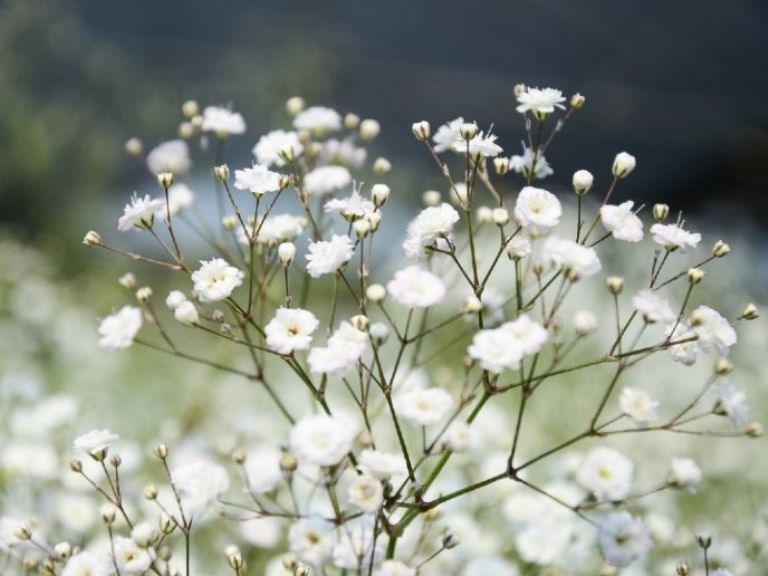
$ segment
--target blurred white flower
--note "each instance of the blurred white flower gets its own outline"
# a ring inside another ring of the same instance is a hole
[[[441,125],[433,136],[434,150],[437,153],[441,153],[452,148],[455,142],[461,138],[459,130],[464,121],[463,117],[459,117],[445,124]]]
[[[146,160],[146,164],[150,172],[155,175],[166,172],[177,174],[185,173],[191,166],[188,146],[185,140],[178,139],[162,143],[151,150],[147,155]]]
[[[382,504],[384,495],[383,488],[381,481],[371,475],[365,474],[357,474],[351,483],[348,490],[348,498],[350,503],[368,514],[373,514],[377,512]]]
[[[95,429],[80,435],[75,438],[72,449],[76,452],[95,453],[100,452],[107,448],[112,443],[119,439],[118,435],[107,429]]]
[[[180,495],[183,510],[187,518],[201,514],[208,505],[212,503],[229,488],[229,476],[224,468],[214,463],[202,460],[198,460],[183,464],[172,469],[171,476],[173,482]]]
[[[167,213],[169,208],[172,216],[176,215],[186,208],[192,205],[194,201],[194,193],[185,183],[176,183],[169,187],[168,192],[168,207],[163,199],[161,199],[162,205],[155,211],[155,217],[163,221],[167,221]]]
[[[670,471],[667,478],[667,483],[673,487],[686,488],[693,491],[701,484],[703,475],[700,468],[693,459],[685,457],[673,457],[671,462]]]
[[[406,254],[411,258],[424,256],[423,247],[433,244],[436,239],[450,237],[452,230],[460,218],[459,214],[449,203],[443,203],[438,206],[431,206],[423,209],[413,221],[408,225],[406,239],[403,244]]]
[[[698,336],[698,344],[705,351],[709,351],[714,347],[722,355],[727,355],[731,346],[735,345],[737,341],[737,335],[730,322],[715,310],[705,305],[701,305],[692,311],[690,317],[690,324],[695,335]]]
[[[280,307],[277,311],[274,318],[268,323],[264,329],[266,336],[266,343],[269,348],[281,354],[290,354],[297,350],[307,350],[311,345],[312,335],[320,323],[313,313],[306,310]]]
[[[517,198],[514,211],[515,218],[520,225],[526,228],[531,227],[545,231],[558,226],[562,211],[561,202],[552,194],[546,190],[526,185],[520,192]]]
[[[605,205],[600,208],[600,215],[603,226],[610,232],[615,239],[630,242],[639,242],[643,236],[643,225],[641,220],[632,210],[635,202],[627,201],[619,205]]]
[[[308,362],[312,373],[323,373],[339,374],[353,367],[364,352],[368,339],[368,335],[352,326],[349,322],[344,321],[329,339],[325,347],[316,347],[311,349],[308,356]]]
[[[116,349],[129,347],[133,342],[142,325],[143,320],[141,311],[138,307],[124,306],[117,312],[103,319],[98,328],[98,333],[101,337],[98,342],[98,346],[110,349]]]
[[[348,169],[342,166],[330,165],[332,166],[321,166],[312,170],[304,176],[303,185],[303,190],[311,196],[316,195],[325,195],[342,189],[348,186],[352,183],[352,178]]]
[[[599,502],[613,502],[620,501],[627,497],[631,489],[634,467],[633,462],[616,450],[606,447],[597,447],[588,452],[581,464],[577,473],[577,480],[585,489],[589,490]]]
[[[278,191],[280,188],[280,174],[269,170],[266,166],[256,164],[249,168],[235,171],[235,180],[234,187],[240,190],[246,190],[257,196],[260,196],[266,193]]]
[[[672,310],[667,300],[665,299],[652,289],[643,289],[636,294],[632,299],[632,303],[634,308],[643,315],[644,320],[649,323],[661,322],[667,324],[672,323],[676,320],[676,315]]]
[[[733,422],[738,426],[742,426],[747,422],[749,414],[749,407],[745,393],[736,387],[731,379],[723,379],[720,383],[717,389],[718,393],[718,405]]]
[[[341,117],[338,112],[330,108],[318,106],[314,106],[306,109],[301,112],[294,118],[293,125],[297,130],[307,130],[314,133],[322,134],[327,132],[336,131],[341,128]]]
[[[256,240],[258,244],[265,244],[271,246],[291,241],[302,234],[307,221],[302,217],[289,214],[279,214],[272,216],[268,216],[263,220],[260,219],[258,225],[251,221],[248,226],[250,236],[258,230],[258,234]],[[237,231],[238,241],[243,244],[248,245],[249,241],[241,227],[237,227]]]
[[[212,131],[223,137],[233,134],[240,134],[245,132],[246,128],[245,122],[241,114],[232,111],[226,108],[213,106],[208,106],[203,110],[202,131]]]
[[[656,411],[660,403],[655,400],[645,391],[629,387],[625,387],[622,391],[619,398],[619,403],[621,412],[642,426],[646,426],[657,417]]]
[[[171,310],[175,310],[182,304],[187,301],[186,295],[182,292],[178,290],[172,290],[168,295],[166,299],[166,306]]]
[[[191,274],[191,278],[194,284],[193,290],[202,302],[214,302],[223,300],[229,297],[235,288],[241,285],[245,276],[242,271],[230,265],[224,260],[220,258],[214,258],[207,261],[200,261],[201,267]]]
[[[374,572],[374,576],[416,576],[417,572],[416,569],[410,567],[402,562],[393,560],[385,560],[380,566],[378,570]]]
[[[523,155],[512,155],[509,160],[509,168],[514,172],[528,176],[533,168],[534,154],[530,148],[523,144]],[[540,155],[536,158],[536,164],[534,174],[535,179],[542,179],[554,173],[553,170],[544,156]]]
[[[542,254],[544,259],[550,261],[563,269],[571,280],[594,275],[602,269],[600,261],[594,249],[580,244],[568,239],[563,239],[556,236],[549,236],[542,247]]]
[[[162,199],[153,199],[147,194],[141,199],[135,192],[129,204],[126,204],[123,215],[118,219],[118,230],[123,231],[127,231],[135,228],[151,228],[153,224],[156,213],[161,210],[165,213],[165,201]]]
[[[577,334],[583,336],[593,332],[597,327],[597,316],[592,312],[588,310],[578,310],[574,316],[574,328]]]
[[[684,250],[688,248],[696,248],[701,239],[701,234],[688,232],[678,225],[674,224],[666,224],[656,223],[651,226],[651,232],[653,236],[653,241],[663,247],[669,250],[679,249]]]
[[[410,266],[396,272],[393,279],[387,283],[387,291],[398,303],[411,308],[425,308],[439,303],[446,296],[446,287],[440,278],[433,273],[415,266]]]
[[[394,398],[394,407],[403,420],[414,426],[431,426],[442,422],[448,415],[454,405],[454,400],[450,393],[442,388],[435,387],[431,388],[417,388],[400,393]]]
[[[340,199],[335,198],[326,202],[324,208],[327,213],[339,213],[348,221],[352,221],[363,217],[374,212],[376,208],[373,202],[362,197],[357,190],[353,190],[352,194],[346,198]]]
[[[633,518],[627,511],[618,511],[610,514],[601,521],[598,536],[603,557],[608,564],[615,567],[626,567],[644,555],[650,548],[652,544],[647,529],[641,519]]]
[[[335,539],[333,524],[316,517],[296,521],[290,527],[288,534],[288,542],[289,550],[302,562],[309,564],[317,569],[321,569],[330,561]]]
[[[114,553],[114,560],[121,574],[132,575],[138,575],[142,574],[149,569],[153,559],[148,550],[140,547],[130,538],[117,536],[113,539]]]
[[[314,278],[318,278],[323,275],[337,272],[352,256],[354,251],[354,243],[348,236],[334,234],[329,241],[324,241],[310,242],[306,258],[308,262],[306,269],[309,275]]]
[[[174,316],[177,321],[185,325],[194,325],[199,323],[199,315],[196,307],[194,303],[188,300],[179,305],[174,311]]]
[[[247,477],[248,488],[250,492],[257,494],[261,494],[269,492],[275,489],[284,479],[284,475],[281,466],[282,452],[274,448],[263,448],[248,452],[244,465]]]
[[[83,551],[74,555],[68,560],[61,574],[63,576],[110,576],[114,571],[113,567],[107,558],[102,557],[88,551]]]
[[[303,153],[304,148],[300,141],[296,132],[280,130],[274,130],[265,135],[261,136],[257,144],[253,149],[253,154],[259,164],[268,167],[273,165],[282,166],[286,165],[286,153],[288,157],[298,157]]]
[[[333,466],[340,463],[346,456],[352,448],[355,439],[356,433],[349,423],[334,417],[319,414],[304,417],[295,424],[290,433],[290,449],[300,462],[305,462],[319,466]]]
[[[383,452],[378,450],[366,449],[361,452],[358,459],[361,467],[367,472],[379,480],[387,480],[393,477],[405,475],[407,471],[402,454]]]

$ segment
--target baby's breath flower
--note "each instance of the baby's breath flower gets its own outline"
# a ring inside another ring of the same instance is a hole
[[[194,284],[194,292],[202,302],[214,302],[224,300],[232,294],[233,290],[242,284],[245,275],[242,271],[230,265],[224,260],[220,258],[215,258],[208,261],[200,261],[201,267],[191,274],[191,278]]]
[[[142,313],[139,308],[128,306],[124,306],[117,312],[105,318],[100,324],[98,328],[98,332],[101,337],[98,343],[100,347],[111,349],[128,348],[133,342],[135,337],[142,325]]]
[[[395,409],[404,421],[414,426],[430,426],[438,424],[444,420],[454,405],[454,401],[449,392],[442,388],[434,387],[432,388],[416,388],[401,393],[396,396],[394,401]]]
[[[279,308],[274,317],[264,328],[267,346],[280,354],[290,354],[297,350],[305,350],[309,349],[314,331],[318,328],[319,322],[313,313],[307,310],[286,308]]]
[[[161,144],[151,150],[146,157],[146,164],[150,172],[156,175],[165,172],[169,172],[175,174],[182,174],[188,171],[191,166],[191,162],[187,143],[183,140],[172,140]]]
[[[634,465],[629,459],[619,452],[611,448],[605,447],[599,447],[591,450],[585,457],[577,473],[577,480],[585,489],[589,490],[598,501],[605,502],[619,502],[628,496],[631,488]]]
[[[290,436],[290,445],[291,451],[300,461],[320,466],[333,466],[341,462],[352,448],[356,432],[354,428],[350,427],[349,423],[327,415],[314,415],[305,417],[298,421],[291,431]]]
[[[273,165],[282,166],[286,164],[285,158],[288,156],[295,158],[299,157],[304,151],[304,147],[300,141],[296,132],[280,130],[276,130],[262,136],[252,150],[258,164],[268,167]],[[290,151],[289,155],[284,154],[285,151]]]
[[[600,215],[603,226],[610,232],[615,239],[630,242],[639,242],[643,236],[643,225],[641,220],[632,210],[634,203],[631,201],[626,201],[619,205],[605,205],[600,208]]]
[[[600,524],[599,535],[599,541],[603,557],[609,565],[617,567],[626,567],[642,556],[649,550],[652,544],[647,529],[641,520],[632,517],[627,511],[611,512]]]
[[[315,278],[338,271],[352,256],[354,251],[354,244],[348,236],[334,234],[329,241],[323,241],[311,242],[308,249],[306,270],[311,277]]]
[[[125,206],[123,215],[118,219],[118,230],[125,231],[135,228],[151,228],[153,224],[155,215],[160,209],[164,209],[166,203],[161,199],[152,199],[148,194],[141,198],[134,193],[129,204]]]
[[[266,166],[255,164],[253,167],[235,171],[235,180],[234,187],[240,190],[245,190],[249,191],[256,196],[261,196],[266,193],[280,190],[280,174],[269,170]]]
[[[394,300],[410,308],[425,308],[437,304],[445,297],[446,289],[441,279],[433,273],[415,266],[410,266],[396,272],[394,277],[387,285],[387,291]]]
[[[630,174],[634,169],[636,165],[636,158],[627,152],[621,152],[616,155],[613,163],[612,170],[613,175],[617,178],[624,178]]]
[[[213,106],[208,106],[203,111],[202,130],[215,132],[220,138],[224,138],[230,135],[244,133],[246,129],[246,124],[241,114],[232,111],[226,108]]]
[[[294,119],[293,126],[298,130],[306,130],[319,135],[334,131],[340,130],[342,126],[342,118],[338,112],[330,108],[319,106],[313,106],[299,112]]]
[[[555,108],[566,109],[562,103],[566,100],[561,91],[553,88],[546,88],[542,89],[529,87],[525,87],[525,90],[520,93],[517,97],[518,104],[517,112],[524,114],[529,111],[539,120],[544,120],[547,116],[555,111]]]
[[[562,208],[558,199],[551,193],[543,189],[526,186],[520,191],[515,205],[514,214],[517,221],[521,226],[536,228],[546,231],[557,226],[562,214]]]

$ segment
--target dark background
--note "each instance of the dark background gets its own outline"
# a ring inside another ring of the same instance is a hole
[[[630,195],[645,202],[660,201],[710,219],[715,226],[748,231],[761,238],[768,211],[768,75],[768,3],[763,1],[533,0],[288,1],[274,2],[204,0],[8,0],[0,4],[0,219],[18,233],[56,249],[77,241],[85,228],[113,225],[114,213],[132,189],[150,185],[143,168],[123,154],[123,144],[129,136],[140,135],[148,148],[176,133],[180,102],[193,97],[202,103],[231,104],[248,120],[249,132],[237,141],[229,162],[246,161],[258,134],[286,121],[282,108],[285,98],[299,93],[309,100],[380,120],[383,127],[376,151],[392,159],[395,167],[412,173],[412,198],[441,181],[410,133],[410,123],[426,117],[434,126],[459,115],[495,129],[508,154],[517,153],[523,122],[514,109],[513,85],[519,82],[586,94],[588,104],[566,128],[548,158],[562,183],[579,167],[605,174],[616,151],[627,150],[638,158]]]

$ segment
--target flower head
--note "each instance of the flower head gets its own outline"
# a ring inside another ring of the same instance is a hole
[[[561,204],[555,196],[546,190],[529,186],[525,186],[520,192],[515,205],[514,214],[516,219],[520,225],[526,228],[532,227],[546,231],[558,225],[562,212]]]
[[[253,150],[253,154],[256,158],[258,164],[268,167],[273,165],[282,166],[286,165],[286,158],[295,158],[303,154],[304,148],[300,141],[296,132],[280,130],[275,130],[265,135],[261,136]]]
[[[318,414],[304,417],[295,424],[290,433],[290,445],[291,451],[301,462],[305,462],[319,466],[333,466],[340,463],[352,448],[356,434],[355,430],[349,426],[349,423],[327,415]]]
[[[666,224],[656,223],[651,226],[651,231],[654,242],[670,251],[678,249],[685,250],[688,248],[696,248],[701,239],[701,234],[688,232],[680,226],[676,224]]]
[[[432,138],[434,143],[434,150],[437,154],[443,152],[452,148],[456,141],[461,139],[460,132],[460,128],[464,121],[463,117],[460,117],[440,126]]]
[[[599,447],[591,450],[585,457],[577,473],[577,480],[585,488],[591,492],[598,501],[605,502],[621,501],[628,495],[632,485],[632,479],[634,467],[631,461],[618,451],[607,447]]]
[[[118,230],[123,231],[131,230],[133,228],[151,228],[153,224],[155,215],[160,209],[165,215],[165,201],[161,199],[152,199],[149,195],[145,195],[143,198],[134,193],[129,204],[125,206],[123,215],[118,219]]]
[[[341,117],[338,112],[330,108],[318,106],[314,106],[306,109],[299,113],[294,119],[293,126],[298,130],[307,130],[316,134],[323,134],[327,132],[336,131],[341,128]]]
[[[397,302],[411,308],[425,308],[439,303],[446,296],[446,289],[441,279],[434,274],[417,266],[410,266],[396,272],[394,278],[387,283],[387,291]]]
[[[408,423],[415,426],[429,426],[437,424],[444,420],[454,405],[453,397],[443,388],[433,387],[435,388],[416,388],[403,392],[396,396],[394,403],[397,413]]]
[[[135,337],[142,325],[142,313],[139,308],[128,306],[124,306],[117,312],[103,319],[98,328],[98,332],[101,337],[97,343],[101,347],[112,349],[127,348],[132,344]]]
[[[600,215],[603,226],[610,232],[615,239],[622,240],[629,242],[639,242],[643,236],[643,225],[641,220],[632,210],[634,203],[631,201],[627,201],[619,205],[603,205],[600,210]]]
[[[73,444],[73,448],[75,452],[82,452],[90,454],[100,452],[109,447],[109,445],[119,439],[119,436],[107,429],[94,429],[89,432],[76,437]]]
[[[347,236],[334,234],[330,241],[323,241],[311,242],[306,257],[308,263],[306,267],[307,271],[311,277],[318,278],[323,275],[336,272],[352,257],[354,250],[354,242]]]
[[[626,567],[644,555],[651,547],[651,540],[647,529],[641,520],[633,518],[628,512],[621,511],[609,514],[600,524],[598,536],[602,554],[606,562],[612,566],[619,567]]]
[[[168,172],[175,174],[179,174],[187,172],[191,166],[188,145],[184,140],[179,139],[162,143],[151,150],[147,155],[146,160],[146,164],[150,172],[156,175],[161,173]]]
[[[240,190],[246,190],[257,196],[263,195],[264,193],[278,191],[280,188],[280,174],[269,170],[266,166],[257,164],[250,168],[235,171],[235,180],[234,187]]]
[[[281,354],[290,354],[297,350],[307,350],[311,343],[312,335],[320,323],[313,313],[306,310],[280,307],[276,312],[275,317],[265,326],[266,342],[268,347]]]
[[[644,391],[628,387],[623,389],[619,399],[619,403],[622,413],[628,416],[640,425],[646,426],[652,421],[656,419],[656,413],[659,403],[653,399],[649,394]]]
[[[221,137],[225,137],[232,134],[240,134],[245,132],[246,128],[245,122],[241,114],[232,111],[226,108],[213,106],[208,106],[203,111],[202,129],[205,131],[212,131]]]
[[[224,468],[209,461],[200,460],[190,462],[174,468],[171,472],[171,477],[174,485],[180,495],[183,509],[186,514],[193,516],[203,513],[204,509],[229,488],[229,476]]]
[[[549,114],[555,111],[555,108],[566,109],[562,103],[566,100],[561,91],[556,89],[550,88],[539,89],[538,88],[527,87],[517,98],[518,103],[517,112],[524,114],[530,110],[538,119],[544,119]]]
[[[342,189],[348,186],[352,183],[352,178],[348,168],[341,166],[332,165],[328,166],[321,166],[307,173],[304,177],[303,186],[306,193],[310,195],[325,195]]]
[[[233,290],[242,284],[244,277],[244,273],[238,269],[230,265],[224,260],[220,258],[215,258],[208,261],[201,261],[201,267],[191,274],[191,278],[194,284],[194,292],[202,302],[214,302],[224,300],[232,294]]]

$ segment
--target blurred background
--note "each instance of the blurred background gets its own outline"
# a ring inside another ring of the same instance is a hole
[[[652,9],[642,0],[602,1],[539,0],[495,1],[444,0],[360,2],[350,0],[273,2],[193,0],[102,2],[94,0],[6,0],[0,4],[0,215],[4,227],[58,255],[74,273],[87,260],[77,244],[86,228],[112,228],[116,213],[132,190],[154,191],[143,166],[124,155],[123,143],[139,134],[148,148],[174,135],[181,101],[194,97],[202,103],[231,104],[248,120],[249,133],[235,141],[228,161],[247,163],[257,135],[286,122],[282,103],[292,94],[381,121],[384,130],[376,146],[407,176],[400,196],[418,201],[421,190],[440,185],[440,177],[410,134],[410,123],[426,117],[434,126],[460,115],[494,127],[508,154],[519,153],[514,144],[522,133],[522,120],[514,110],[513,84],[520,82],[586,94],[587,106],[565,130],[548,157],[562,183],[574,169],[607,170],[615,153],[625,149],[637,156],[640,168],[632,177],[630,196],[648,203],[661,200],[709,222],[709,227],[737,228],[752,243],[764,245],[768,207],[768,110],[764,104],[768,81],[768,3],[758,0],[657,3]]]

